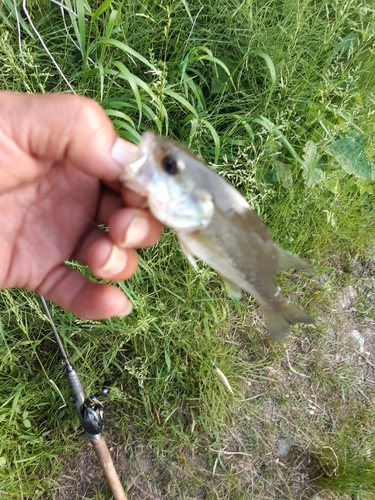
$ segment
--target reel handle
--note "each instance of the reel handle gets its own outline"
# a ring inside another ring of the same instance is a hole
[[[103,437],[99,439],[90,439],[93,446],[98,459],[104,472],[106,478],[110,487],[114,500],[128,500],[115,468],[112,459],[105,441]]]

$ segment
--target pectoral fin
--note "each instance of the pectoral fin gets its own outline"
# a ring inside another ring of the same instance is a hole
[[[184,241],[182,237],[177,233],[178,240],[182,251],[194,269],[197,270],[198,268],[196,261],[193,254],[190,251],[187,245]]]
[[[234,282],[225,277],[224,277],[219,274],[223,280],[228,290],[229,294],[233,296],[235,298],[240,299],[242,295],[241,288],[241,287]]]
[[[277,271],[295,269],[304,269],[309,267],[309,264],[295,255],[277,246],[276,245],[277,255]]]

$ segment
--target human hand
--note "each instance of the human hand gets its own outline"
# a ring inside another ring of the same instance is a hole
[[[97,103],[86,98],[63,94],[31,95],[0,91],[0,288],[20,287],[37,292],[67,310],[84,319],[100,319],[129,314],[131,310],[131,303],[117,287],[107,284],[93,283],[63,261],[69,259],[87,265],[97,277],[110,280],[126,280],[136,271],[137,257],[134,248],[155,244],[161,235],[161,225],[148,211],[141,208],[144,200],[119,185],[118,180],[121,168],[114,158],[121,159],[122,164],[131,163],[138,148],[118,137],[105,113]],[[99,228],[98,224],[109,225],[109,233]]]

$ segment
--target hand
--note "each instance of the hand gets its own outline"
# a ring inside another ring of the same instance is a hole
[[[144,200],[119,185],[118,180],[121,168],[114,158],[121,158],[123,164],[133,161],[137,147],[118,138],[107,116],[99,105],[86,98],[63,94],[31,95],[0,91],[0,288],[22,287],[39,293],[60,306],[85,319],[99,319],[129,314],[131,310],[131,303],[117,287],[107,284],[94,283],[63,262],[69,259],[87,265],[97,277],[110,280],[126,280],[136,271],[137,258],[134,248],[155,244],[161,233],[161,226],[148,211],[141,208]],[[98,223],[109,226],[109,232],[99,228]],[[112,156],[113,146],[116,153]]]

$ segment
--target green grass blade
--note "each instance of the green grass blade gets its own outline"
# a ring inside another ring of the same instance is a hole
[[[192,23],[193,25],[194,21],[189,8],[188,3],[186,0],[181,0],[184,7],[187,13],[191,23]]]
[[[3,0],[3,3],[8,7],[9,13],[11,13],[15,18],[18,17],[18,21],[20,25],[27,35],[33,39],[34,35],[25,22],[22,15],[21,15],[17,6],[15,6],[15,2],[11,0]],[[12,24],[9,20],[9,18],[1,9],[0,12],[1,17],[7,25],[12,26]],[[17,12],[18,16],[16,16],[15,10],[17,7]]]
[[[102,3],[96,10],[93,14],[90,21],[95,22],[97,18],[107,10],[111,4],[112,4],[113,0],[104,0]]]
[[[164,88],[163,90],[163,94],[167,95],[172,98],[176,101],[180,103],[183,107],[190,111],[197,119],[198,115],[196,109],[182,96],[176,92],[170,89]]]
[[[276,70],[273,62],[269,55],[262,51],[258,50],[252,50],[251,49],[250,54],[261,57],[265,62],[269,70],[271,78],[271,82],[269,94],[265,105],[266,109],[268,105],[269,104],[275,89],[276,85]]]
[[[183,84],[185,89],[185,93],[188,98],[189,92],[189,87],[193,93],[195,98],[198,102],[199,110],[202,111],[206,108],[205,103],[205,99],[202,91],[199,85],[196,84],[192,78],[187,77],[185,74],[185,78]]]
[[[113,10],[110,15],[110,16],[106,25],[105,38],[110,38],[110,36],[116,24],[116,19],[119,13],[119,11],[115,10]]]
[[[217,74],[216,65],[221,67],[227,75],[232,84],[233,88],[236,88],[230,72],[228,68],[225,63],[218,58],[214,56],[208,48],[204,46],[194,48],[190,53],[186,55],[182,64],[181,75],[181,83],[185,76],[185,74],[189,67],[198,62],[206,60],[212,62],[214,65]],[[201,54],[202,50],[205,54]]]
[[[124,64],[118,61],[114,61],[113,64],[116,68],[117,67],[122,77],[128,82],[132,89],[138,106],[139,117],[139,121],[138,125],[139,127],[142,120],[142,100],[138,89],[137,80],[140,80],[134,75],[126,68]]]
[[[156,71],[155,66],[146,59],[146,58],[126,44],[120,41],[110,38],[103,37],[91,43],[88,49],[88,53],[90,54],[94,48],[100,45],[108,45],[116,47],[123,52],[132,58],[134,58],[144,63],[148,67]]]
[[[74,10],[70,0],[65,0],[65,5],[67,6],[70,19],[75,35],[76,39],[81,50],[82,51],[81,43],[80,38],[80,30],[77,21],[77,17],[72,13],[76,11]]]
[[[206,55],[201,57],[200,60],[207,60],[212,62],[216,65],[219,65],[225,72],[228,76],[230,81],[231,82],[234,89],[236,88],[230,72],[224,62],[215,57],[210,55]]]
[[[141,136],[133,127],[129,126],[129,124],[121,120],[116,119],[112,121],[114,125],[117,129],[121,129],[125,131],[125,133],[121,134],[120,135],[128,140],[137,144],[139,143]]]
[[[10,415],[9,419],[9,423],[12,421],[14,416],[17,411],[18,407],[18,403],[22,393],[24,387],[22,384],[18,384],[16,388],[15,388],[13,392],[14,392],[13,401]]]
[[[255,136],[255,135],[249,123],[247,122],[252,122],[254,118],[244,118],[243,116],[236,114],[232,114],[229,116],[235,118],[236,121],[233,128],[231,130],[239,125],[243,126],[252,141],[254,140]]]
[[[84,4],[83,0],[76,0],[77,11],[78,21],[78,39],[81,50],[83,60],[85,61],[86,57],[86,28],[85,11]]]
[[[209,121],[205,119],[202,119],[202,123],[208,128],[213,138],[215,146],[215,163],[217,164],[219,159],[220,151],[220,139],[218,133]]]
[[[133,121],[130,116],[118,110],[114,109],[106,109],[106,114],[110,117],[115,117],[120,118],[125,121],[130,123],[133,128],[135,129],[135,125]]]
[[[9,28],[13,28],[13,27],[9,20],[6,16],[1,10],[0,13],[0,17],[7,26]]]
[[[158,115],[156,115],[155,121],[158,125],[158,131],[161,135],[162,131],[162,123],[164,123],[166,129],[164,133],[167,135],[168,129],[168,113],[161,99],[152,90],[149,85],[139,78],[137,76],[133,75],[134,80],[138,86],[143,90],[149,95],[151,99],[150,103],[154,106],[157,111]],[[109,68],[106,73],[114,77],[120,74]],[[142,108],[149,106],[143,102],[142,102]]]
[[[296,152],[293,147],[284,135],[279,129],[278,127],[265,117],[261,116],[260,118],[256,118],[252,119],[252,122],[257,123],[261,125],[278,138],[281,139],[280,140],[289,151],[298,163],[302,166],[303,162],[299,155]]]
[[[101,104],[103,102],[104,92],[104,76],[105,78],[103,65],[99,60],[97,63],[100,81],[100,100]]]

